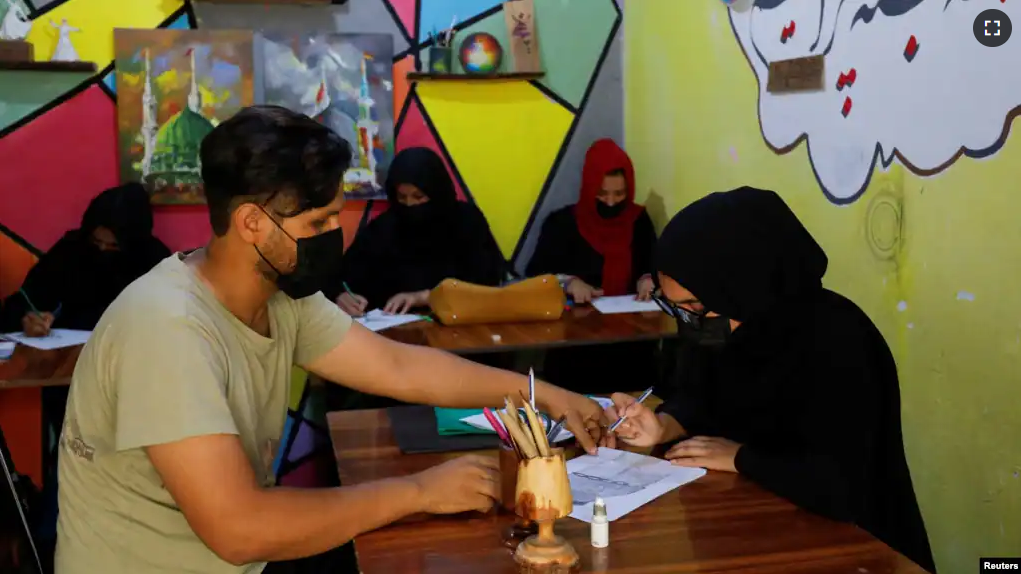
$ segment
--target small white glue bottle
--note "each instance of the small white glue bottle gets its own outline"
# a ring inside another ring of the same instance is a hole
[[[591,543],[594,548],[606,548],[609,544],[609,522],[607,516],[606,506],[603,499],[597,497],[593,504],[591,528]]]

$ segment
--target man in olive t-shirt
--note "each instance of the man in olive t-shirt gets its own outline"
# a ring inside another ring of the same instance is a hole
[[[256,333],[231,314],[180,257],[174,254],[126,289],[104,314],[75,369],[61,441],[62,450],[59,470],[61,542],[57,569],[78,572],[156,572],[178,563],[195,572],[238,572],[197,539],[142,448],[208,434],[237,435],[261,487],[274,486],[273,463],[284,425],[292,364],[308,365],[339,344],[353,320],[319,294],[294,301],[278,291],[267,302],[272,339]],[[246,571],[259,572],[263,564],[255,564]]]
[[[202,141],[200,157],[213,238],[203,249],[170,257],[127,288],[107,310],[79,358],[72,381],[59,454],[59,511],[56,574],[125,574],[302,572],[299,560],[328,552],[358,535],[414,513],[449,513],[490,509],[499,488],[493,459],[468,455],[415,475],[342,488],[305,490],[275,487],[271,466],[283,430],[292,364],[365,393],[388,396],[407,402],[452,407],[497,406],[504,396],[526,391],[526,377],[466,361],[433,349],[398,344],[357,325],[318,292],[324,280],[336,280],[344,241],[338,218],[343,205],[342,176],[350,164],[350,147],[332,131],[307,117],[275,106],[253,106],[220,124]],[[551,416],[561,416],[586,448],[592,450],[606,420],[598,404],[581,396],[537,381],[537,402]]]

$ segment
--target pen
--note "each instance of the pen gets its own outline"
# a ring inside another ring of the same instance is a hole
[[[62,303],[57,305],[57,307],[52,314],[55,321],[59,316],[62,309]]]
[[[24,289],[19,288],[18,292],[21,294],[29,306],[32,312],[37,315],[41,315],[41,313],[31,300],[27,293],[26,293]]]
[[[535,381],[534,370],[530,367],[529,374],[529,402],[533,409],[535,409]]]
[[[547,440],[551,443],[555,442],[556,436],[566,421],[566,417],[561,417],[559,421],[550,429],[547,435]]]
[[[348,285],[345,280],[345,282],[341,282],[344,289],[347,294],[353,297],[355,297],[355,295]]]
[[[643,403],[653,392],[653,387],[651,387],[642,393],[642,395],[635,401],[639,404]],[[616,421],[609,427],[609,431],[613,432],[626,420],[627,416],[620,416],[617,421]]]

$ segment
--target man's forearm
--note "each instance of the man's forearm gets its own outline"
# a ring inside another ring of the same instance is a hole
[[[527,376],[479,364],[429,347],[408,345],[400,352],[398,369],[406,374],[401,377],[401,385],[392,389],[392,397],[406,402],[453,408],[476,408],[484,406],[502,406],[504,396],[519,397],[519,393],[528,396],[528,383]],[[537,402],[542,406],[548,405],[553,398],[567,392],[544,382],[536,381]]]
[[[305,489],[273,488],[264,490],[255,496],[250,508],[240,517],[236,537],[244,547],[239,561],[246,562],[277,561],[301,558],[319,554],[342,545],[358,535],[381,527],[422,510],[418,488],[410,478],[397,478],[367,483],[358,486],[327,489]]]

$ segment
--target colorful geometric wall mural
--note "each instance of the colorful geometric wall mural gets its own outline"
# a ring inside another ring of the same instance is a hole
[[[343,33],[386,33],[394,37],[393,82],[396,149],[424,145],[438,151],[453,175],[461,198],[476,203],[484,212],[503,251],[521,269],[528,258],[544,215],[577,199],[583,153],[592,141],[608,136],[623,144],[621,57],[621,6],[613,0],[534,0],[541,55],[546,74],[541,80],[490,84],[406,82],[406,72],[421,68],[432,28],[443,29],[455,20],[458,40],[477,30],[491,33],[507,47],[509,43],[500,0],[359,0],[345,5],[321,7],[196,3],[184,0],[26,0],[35,26],[27,39],[34,44],[38,60],[48,58],[56,43],[48,22],[62,19],[83,30],[72,38],[82,60],[97,62],[97,74],[0,72],[0,156],[5,164],[0,180],[0,298],[16,290],[38,255],[50,248],[66,230],[76,227],[89,200],[102,190],[118,183],[113,34],[114,28],[249,29],[300,32],[312,29]],[[332,456],[322,406],[304,373],[296,369],[287,425],[275,466],[283,484],[306,484],[318,456]],[[173,250],[191,249],[209,240],[209,226],[204,206],[159,206],[156,211],[155,233]],[[349,239],[375,215],[386,209],[385,202],[349,202],[341,218]],[[8,443],[41,444],[41,429],[7,429]],[[29,474],[40,463],[12,446]],[[0,425],[5,418],[6,401],[0,401]]]

